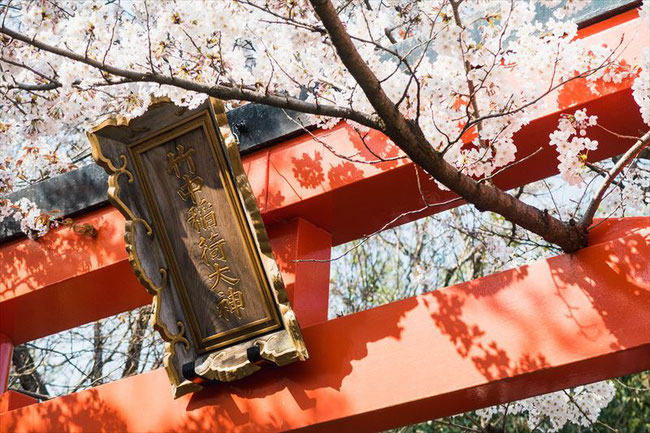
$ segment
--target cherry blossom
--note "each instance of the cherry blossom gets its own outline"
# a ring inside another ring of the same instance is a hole
[[[546,420],[550,424],[549,428],[544,430],[550,433],[559,431],[565,424],[570,423],[584,427],[589,427],[596,421],[601,410],[607,406],[615,396],[615,387],[611,382],[603,381],[579,387],[564,391],[560,391],[514,402],[508,405],[507,410],[505,405],[495,406],[477,411],[478,414],[484,422],[489,420],[496,415],[503,414],[506,410],[512,414],[526,413],[528,417],[528,426],[532,430]]]
[[[550,134],[550,140],[549,145],[557,147],[559,164],[558,168],[563,178],[571,185],[575,185],[582,182],[585,171],[586,152],[595,150],[598,146],[598,142],[586,137],[587,128],[597,124],[597,116],[587,116],[586,109],[578,110],[572,115],[563,115],[559,122],[557,130]]]

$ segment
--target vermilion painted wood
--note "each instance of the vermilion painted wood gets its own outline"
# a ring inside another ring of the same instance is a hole
[[[441,191],[423,172],[419,171],[423,194],[433,207],[414,213],[425,205],[418,187],[415,164],[395,161],[373,165],[354,164],[328,152],[323,145],[307,136],[302,136],[270,149],[269,181],[264,219],[267,224],[299,216],[331,233],[334,245],[354,240],[383,228],[395,226],[457,206],[463,202],[434,206],[452,200],[456,195],[448,191]],[[492,179],[499,188],[510,189],[557,174],[557,152],[547,145],[549,135],[558,126],[559,112],[535,120],[514,136],[518,147],[517,159],[525,161],[508,169]],[[603,126],[637,137],[644,126],[629,89],[617,91],[579,105],[572,105],[568,112],[587,107],[589,113],[597,114]],[[319,138],[340,154],[376,160],[371,154],[360,145],[347,127],[341,126],[329,131],[320,131]],[[617,139],[602,130],[592,130],[589,137],[600,141],[598,150],[589,154],[589,161],[595,162],[623,153],[633,142]],[[368,142],[375,153],[386,154],[387,147],[380,134],[372,134],[375,139]]]
[[[0,413],[6,412],[37,403],[39,402],[36,399],[15,391],[4,391],[0,396]],[[1,423],[0,426],[1,429]]]
[[[592,245],[572,255],[563,255],[306,328],[304,334],[312,359],[279,369],[270,369],[233,384],[218,384],[202,392],[173,401],[165,373],[158,370],[0,415],[0,430],[40,432],[65,431],[199,432],[208,431],[231,432],[315,431],[340,432],[375,431],[491,405],[650,368],[650,217],[611,222],[599,226],[591,240]]]
[[[330,262],[303,262],[299,260],[329,260],[331,255],[331,235],[305,220],[299,218],[288,222],[269,227],[268,232],[272,247],[286,287],[290,301],[301,327],[307,327],[327,320],[329,294]]]
[[[127,262],[123,241],[123,218],[115,209],[107,208],[86,215],[77,221],[90,223],[99,229],[99,236],[94,240],[76,235],[65,227],[37,242],[22,240],[0,246],[0,333],[7,335],[18,344],[150,303],[150,298],[135,279]],[[265,151],[246,160],[251,182],[262,209],[273,209],[265,215],[269,227],[286,217],[307,216],[311,221],[338,230],[331,238],[345,239],[359,237],[382,226],[398,212],[404,212],[421,207],[421,197],[417,188],[414,167],[410,165],[396,167],[360,180],[347,179],[342,186],[329,189],[323,187],[323,192],[285,207],[265,196],[262,178],[266,178],[268,160]],[[546,154],[544,160],[530,159],[506,172],[497,181],[501,186],[514,187],[542,177],[555,165],[554,154]],[[615,142],[601,137],[600,151],[591,154],[604,158],[621,152],[628,143]],[[590,104],[605,109],[608,104],[618,107],[626,107],[627,90],[594,101]],[[451,198],[451,193],[443,194],[424,181],[425,176],[421,175],[428,200],[434,202]],[[289,145],[307,149],[315,143],[295,141],[281,146],[286,149]],[[607,110],[601,118],[610,116],[612,121],[624,110]],[[535,132],[526,132],[526,142],[535,143]],[[623,125],[633,116],[623,115],[618,125]],[[345,134],[347,130],[339,128],[329,134]],[[397,221],[394,225],[416,217],[412,215]],[[432,208],[428,213],[443,210],[447,207]],[[281,160],[286,157],[281,155],[272,160]]]
[[[88,214],[78,219],[78,223],[89,223],[97,228],[98,236],[92,239],[75,234],[67,228],[60,228],[37,242],[27,240],[15,242],[0,247],[0,265],[3,277],[0,281],[0,333],[9,337],[16,345],[151,303],[151,297],[136,279],[127,260],[124,244],[124,219],[114,208],[108,207]],[[303,220],[296,220],[276,227],[269,226],[272,247],[276,253],[283,276],[295,301],[295,309],[306,324],[317,323],[327,319],[327,301],[329,282],[329,263],[294,263],[293,259],[328,259],[332,243],[329,234]]]
[[[11,341],[6,335],[0,334],[0,393],[5,392],[7,388],[9,379],[9,373],[11,364],[13,349],[13,345]]]
[[[77,235],[67,228],[62,228],[36,242],[27,240],[5,244],[0,249],[0,263],[2,278],[0,282],[0,332],[18,344],[77,326],[150,303],[151,298],[135,277],[127,259],[124,244],[124,219],[114,208],[107,208],[87,214],[77,220],[81,223],[89,223],[97,228],[98,234],[95,239]]]

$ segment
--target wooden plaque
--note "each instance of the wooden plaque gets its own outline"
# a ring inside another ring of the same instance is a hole
[[[176,397],[200,389],[209,381],[232,381],[251,374],[266,362],[281,366],[297,360],[306,360],[308,355],[271,249],[258,208],[242,166],[237,145],[230,131],[222,104],[213,98],[196,109],[187,110],[165,101],[153,104],[143,116],[128,121],[118,117],[107,120],[89,133],[93,157],[110,175],[108,197],[126,218],[125,240],[130,262],[139,280],[154,297],[153,325],[166,341],[164,363]]]

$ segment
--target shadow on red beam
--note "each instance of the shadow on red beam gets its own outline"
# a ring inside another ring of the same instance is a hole
[[[38,403],[38,400],[21,393],[11,390],[3,392],[0,396],[0,413],[6,412]]]
[[[592,245],[572,255],[562,255],[306,328],[304,334],[311,356],[309,361],[262,372],[234,384],[218,384],[199,393],[173,401],[165,373],[158,370],[0,415],[0,430],[46,432],[62,430],[89,431],[178,432],[375,431],[513,400],[650,368],[650,250],[650,217],[611,222],[594,236]]]
[[[303,433],[342,432],[369,433],[467,412],[472,410],[522,399],[549,392],[557,391],[582,384],[596,382],[605,378],[619,377],[635,372],[643,371],[650,368],[650,344],[639,347],[580,362],[560,366],[493,382],[472,388],[435,396],[377,410],[371,413],[365,413],[290,431]],[[564,383],[559,379],[563,376],[567,377]],[[535,386],[544,382],[544,386]]]
[[[90,224],[97,228],[98,236],[94,239],[80,236],[67,228],[61,228],[38,241],[20,241],[7,244],[0,248],[0,270],[3,277],[0,281],[0,335],[6,335],[16,345],[136,308],[151,302],[151,297],[136,279],[126,257],[124,242],[124,218],[111,206],[79,217],[78,222]],[[329,263],[293,263],[297,259],[311,259],[326,260],[330,258],[331,242],[329,234],[301,219],[294,220],[268,227],[270,239],[293,306],[300,323],[306,326],[327,320],[329,280]]]
[[[458,206],[464,202],[444,203],[458,196],[448,191],[441,191],[422,170],[418,169],[422,193],[419,188],[415,165],[409,162],[394,161],[373,166],[353,163],[328,152],[322,144],[303,136],[271,149],[268,188],[264,218],[267,224],[299,216],[331,233],[334,246],[372,233],[386,226],[392,227]],[[534,120],[516,135],[517,160],[526,160],[503,171],[493,179],[495,185],[507,190],[558,174],[557,151],[548,145],[548,135],[556,129],[561,112]],[[638,136],[644,125],[629,89],[623,89],[571,108],[570,112],[587,107],[588,113],[597,114],[602,125],[619,133]],[[358,153],[357,158],[377,159],[368,152],[361,149],[356,134],[345,127],[339,127],[332,131],[323,131],[318,137],[345,155]],[[591,128],[590,137],[599,141],[599,148],[588,155],[589,162],[597,162],[625,152],[634,142],[617,138],[599,129]],[[397,155],[379,133],[373,133],[369,146],[380,155]],[[429,207],[421,212],[412,212],[424,208],[423,194]]]
[[[269,194],[266,199],[265,222],[270,223],[298,215],[332,233],[334,246],[374,232],[393,220],[388,226],[392,227],[455,207],[464,202],[456,202],[439,205],[456,197],[452,192],[440,190],[421,169],[419,175],[423,194],[430,207],[420,212],[414,212],[399,218],[402,214],[423,208],[425,204],[419,188],[414,164],[407,162],[382,163],[372,167],[352,163],[330,153],[319,143],[305,137],[301,137],[271,150],[269,176]],[[548,146],[548,136],[557,126],[561,113],[555,113],[534,121],[514,136],[518,148],[517,160],[526,160],[509,168],[494,178],[495,184],[503,189],[512,189],[557,174],[557,151]],[[629,89],[625,89],[571,108],[570,112],[587,107],[589,113],[597,113],[602,125],[623,134],[638,136],[644,125]],[[590,131],[590,138],[600,141],[599,149],[589,154],[589,162],[597,162],[624,152],[634,142],[619,139],[599,129]],[[366,157],[370,160],[377,159],[366,151],[367,155],[358,148],[358,137],[346,128],[338,128],[322,135],[322,140],[339,151],[359,154],[357,158]],[[386,149],[393,149],[376,133],[369,145],[375,153],[386,154]]]
[[[38,241],[22,240],[3,245],[0,250],[0,333],[9,336],[15,345],[81,325],[150,303],[151,297],[137,280],[127,260],[124,244],[124,219],[114,208],[106,208],[86,214],[77,221],[81,223],[89,223],[97,228],[98,235],[94,239],[76,234],[68,228],[62,228]]]

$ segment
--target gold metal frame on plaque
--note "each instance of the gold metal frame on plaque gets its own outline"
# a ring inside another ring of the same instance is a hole
[[[136,175],[143,187],[149,209],[153,216],[153,226],[127,206],[120,196],[119,176],[124,176],[128,184],[133,183],[134,176],[127,166],[129,161],[124,153],[119,155],[120,165],[116,164],[104,155],[96,133],[107,127],[129,126],[131,121],[121,116],[111,117],[92,129],[88,134],[94,160],[109,173],[108,199],[126,217],[125,242],[129,260],[138,279],[154,297],[152,320],[154,327],[166,342],[163,363],[172,384],[175,398],[203,387],[182,378],[171,363],[176,353],[175,344],[181,344],[189,349],[190,341],[185,335],[186,327],[182,321],[176,321],[177,332],[172,332],[160,317],[161,296],[168,283],[169,274],[180,281],[176,261],[173,257],[159,211],[153,200],[146,175],[137,151],[138,146],[145,146],[149,149],[197,128],[203,127],[216,161],[222,166],[219,171],[222,185],[228,194],[230,207],[234,210],[238,223],[248,241],[247,246],[248,258],[255,266],[255,275],[264,292],[263,296],[274,323],[251,334],[237,332],[236,336],[222,343],[205,347],[202,352],[228,347],[235,348],[250,341],[261,348],[261,357],[280,366],[309,357],[295,316],[290,306],[281,275],[274,258],[263,222],[239,155],[239,149],[230,129],[222,102],[211,97],[208,108],[162,129],[154,132],[128,145],[127,151],[134,162]],[[142,224],[148,237],[155,231],[159,233],[166,260],[171,270],[161,267],[159,271],[161,283],[157,285],[142,267],[135,239],[136,224]],[[234,380],[247,375],[258,369],[256,365],[235,364],[220,366],[213,375],[220,380]],[[197,325],[190,320],[190,335],[197,349],[202,348],[195,334]],[[213,363],[219,360],[219,356],[208,355],[207,359]],[[153,100],[152,105],[160,103],[171,103],[166,99]],[[175,281],[175,286],[185,293],[183,285]],[[187,125],[180,133],[172,130]],[[185,311],[185,316],[194,319],[194,315]],[[183,113],[188,110],[182,109],[178,113]],[[237,328],[226,332],[241,330]],[[222,349],[218,353],[230,350]]]

